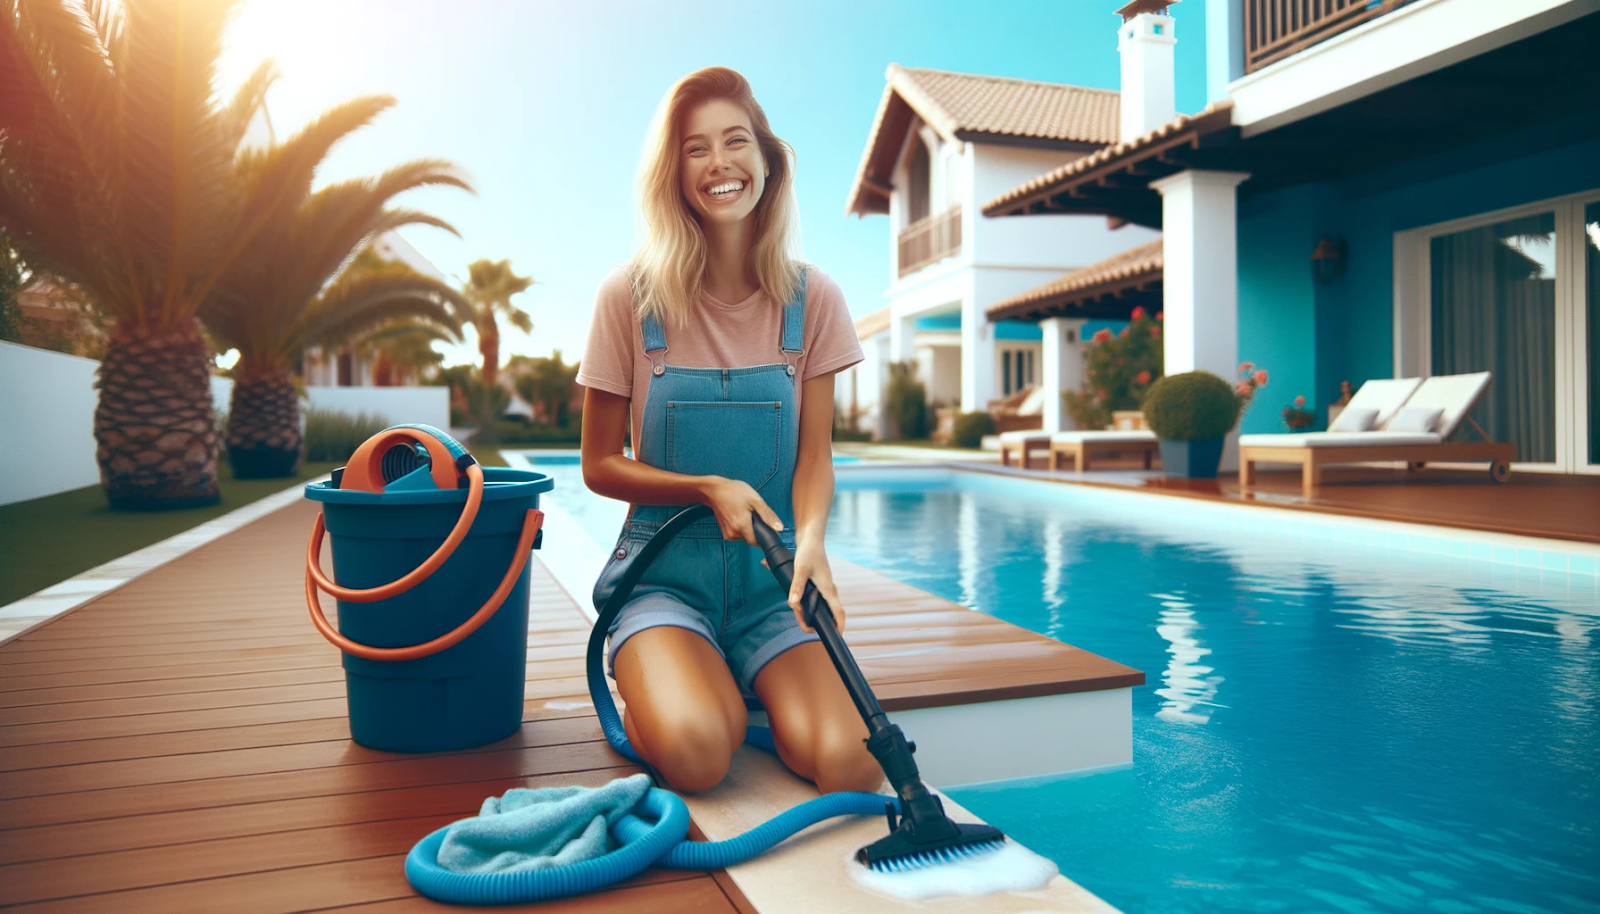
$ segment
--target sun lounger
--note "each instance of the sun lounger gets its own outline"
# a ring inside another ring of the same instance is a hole
[[[1048,449],[1050,442],[1050,433],[1035,429],[1033,430],[1002,432],[999,436],[1002,465],[1011,466],[1011,459],[1014,453],[1018,466],[1024,469],[1029,468],[1029,459],[1032,453]]]
[[[1416,378],[1366,382],[1328,432],[1295,434],[1245,435],[1240,437],[1240,483],[1245,488],[1255,484],[1255,464],[1271,462],[1301,465],[1303,492],[1308,496],[1320,484],[1324,466],[1366,462],[1404,462],[1414,471],[1431,462],[1488,462],[1491,478],[1500,482],[1509,477],[1515,444],[1493,442],[1468,415],[1490,383],[1491,374],[1483,373],[1432,377],[1418,383]],[[1451,440],[1468,424],[1484,439],[1480,441]],[[1412,388],[1396,407],[1396,395],[1408,385]],[[1370,386],[1375,392],[1362,400]]]
[[[1063,456],[1071,456],[1075,472],[1085,472],[1089,467],[1091,454],[1112,455],[1142,455],[1144,469],[1151,469],[1153,456],[1159,450],[1159,442],[1154,433],[1148,430],[1107,430],[1103,431],[1070,431],[1057,433],[1049,437],[1049,466],[1051,470],[1059,470]]]

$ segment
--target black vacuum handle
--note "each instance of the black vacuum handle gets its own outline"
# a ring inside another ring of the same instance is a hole
[[[836,627],[831,608],[812,582],[808,581],[801,602],[803,617],[818,634],[869,730],[874,732],[887,722],[885,714]],[[786,591],[793,586],[793,555],[783,543],[778,534],[757,515],[752,513],[754,535],[766,559],[767,565]]]

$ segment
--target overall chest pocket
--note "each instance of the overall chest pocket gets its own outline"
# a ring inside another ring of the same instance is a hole
[[[666,470],[687,475],[715,475],[744,481],[759,491],[779,469],[782,404],[778,401],[734,402],[728,401],[676,401],[666,403]]]

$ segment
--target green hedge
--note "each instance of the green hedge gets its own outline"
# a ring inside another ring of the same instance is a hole
[[[561,444],[578,443],[581,438],[581,424],[572,424],[565,427],[532,422],[502,421],[495,423],[493,441],[503,445],[538,444]]]
[[[334,410],[312,408],[305,411],[305,433],[306,461],[340,463],[348,460],[359,445],[391,424],[382,417],[364,412],[352,414]]]
[[[1142,409],[1150,428],[1161,439],[1177,441],[1205,440],[1220,437],[1232,429],[1240,414],[1242,403],[1235,391],[1226,381],[1214,374],[1202,370],[1163,377],[1154,383],[1145,396]]]
[[[900,439],[920,439],[928,437],[930,414],[924,383],[916,376],[916,365],[914,361],[889,364],[890,376],[884,399],[884,406],[890,418],[895,436]]]
[[[996,424],[993,416],[986,412],[971,412],[957,415],[954,420],[952,430],[952,443],[959,447],[970,448],[979,448],[984,435],[996,434]]]

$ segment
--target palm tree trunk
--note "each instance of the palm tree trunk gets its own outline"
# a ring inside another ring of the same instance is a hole
[[[289,371],[280,368],[258,371],[242,362],[233,389],[227,433],[229,461],[236,479],[293,477],[299,469],[303,448],[298,395]]]
[[[162,509],[212,504],[219,500],[217,469],[218,443],[210,382],[209,353],[195,320],[190,319],[173,328],[142,335],[115,333],[101,365],[97,383],[100,393],[94,416],[94,431],[103,487],[113,509]]]

